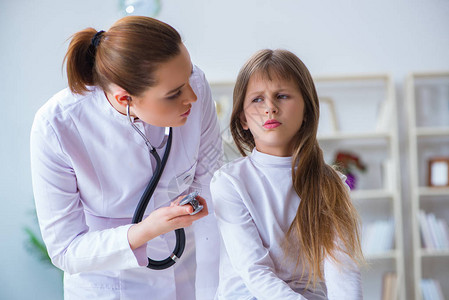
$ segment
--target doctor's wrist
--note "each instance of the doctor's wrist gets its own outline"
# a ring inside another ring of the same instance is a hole
[[[127,238],[128,236],[128,242],[130,246],[131,249],[134,250],[138,248],[146,243],[150,240],[156,237],[151,231],[151,229],[145,226],[143,226],[142,222],[141,222],[131,226],[128,231]]]

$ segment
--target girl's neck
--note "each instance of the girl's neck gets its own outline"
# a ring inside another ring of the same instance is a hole
[[[280,147],[271,147],[267,146],[261,147],[256,145],[256,147],[255,147],[257,151],[262,153],[274,156],[285,157],[291,157],[293,154],[293,150],[292,152],[291,147],[284,147],[286,148]]]

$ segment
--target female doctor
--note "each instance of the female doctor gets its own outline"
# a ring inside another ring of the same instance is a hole
[[[218,168],[222,153],[221,140],[214,106],[208,84],[202,71],[191,63],[189,54],[176,30],[164,23],[148,17],[126,17],[119,20],[106,33],[89,28],[74,34],[65,57],[69,86],[52,97],[36,114],[31,133],[31,160],[33,187],[41,232],[53,264],[64,271],[64,299],[213,299],[218,282],[218,236],[210,200],[209,184],[213,172]],[[171,146],[166,165],[141,221],[132,225],[132,218],[139,201],[158,164],[148,150],[154,148],[161,159],[168,147],[164,127],[172,127]],[[148,259],[162,260],[168,257],[175,246],[175,234],[171,231],[185,227],[186,244],[181,258],[172,258],[176,263],[171,267],[161,270],[147,269]],[[192,215],[193,209],[191,205],[180,206],[174,201],[194,190],[201,195],[195,198],[204,206],[202,212]]]

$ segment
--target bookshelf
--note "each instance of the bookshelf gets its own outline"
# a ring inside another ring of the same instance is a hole
[[[429,295],[429,286],[435,284],[439,286],[444,297],[449,298],[449,248],[447,244],[448,236],[444,229],[449,221],[449,184],[443,184],[448,181],[449,173],[442,172],[429,163],[436,157],[449,159],[449,72],[436,72],[432,73],[413,73],[408,76],[406,88],[407,106],[409,110],[409,120],[410,176],[412,215],[412,223],[414,254],[414,277],[415,299],[427,299]],[[438,177],[440,186],[428,186]]]
[[[354,154],[367,168],[363,171],[355,169],[351,171],[357,179],[355,186],[351,191],[351,198],[359,212],[362,222],[362,247],[369,266],[362,268],[363,292],[364,299],[406,299],[405,292],[404,262],[400,182],[399,149],[395,92],[391,77],[387,74],[373,74],[375,75],[318,77],[314,78],[320,102],[321,111],[318,140],[329,165],[335,162],[337,154],[342,152]]]
[[[394,290],[395,299],[405,299],[405,292],[403,243],[399,164],[399,149],[394,86],[389,75],[382,74],[378,75],[318,77],[314,78],[320,102],[320,120],[318,138],[327,163],[332,164],[338,151],[345,150],[355,154],[366,164],[366,172],[354,171],[357,182],[356,186],[351,192],[351,198],[358,210],[362,220],[362,243],[367,239],[365,226],[377,222],[389,222],[389,228],[385,223],[371,230],[370,236],[379,241],[386,239],[385,247],[366,254],[368,265],[362,269],[364,299],[381,299],[383,294],[384,278],[394,273],[396,282]],[[240,156],[233,145],[228,126],[232,105],[233,82],[211,82],[212,95],[216,103],[224,142],[226,161]]]

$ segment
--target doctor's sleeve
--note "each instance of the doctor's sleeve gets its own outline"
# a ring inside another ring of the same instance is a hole
[[[214,103],[211,96],[210,88],[202,71],[198,76],[201,76],[202,88],[199,97],[202,97],[202,113],[201,134],[197,166],[195,176],[195,184],[199,184],[201,188],[201,196],[206,199],[209,211],[209,215],[193,223],[194,229],[196,248],[197,271],[196,272],[196,300],[206,300],[213,299],[217,289],[218,285],[219,252],[218,252],[220,240],[210,193],[210,182],[214,171],[218,169],[221,163],[223,152],[221,137]]]
[[[211,188],[218,225],[225,248],[231,262],[233,269],[238,273],[251,294],[247,295],[249,300],[251,295],[258,299],[264,299],[305,300],[306,298],[292,290],[289,285],[277,276],[275,270],[275,266],[270,256],[268,249],[264,246],[258,230],[243,200],[247,195],[243,189],[239,189],[238,180],[230,176],[220,170],[216,172],[211,184]],[[231,294],[229,299],[233,299]]]
[[[144,262],[138,260],[134,252],[130,248],[127,238],[128,225],[100,231],[90,231],[86,223],[83,205],[81,201],[78,189],[75,171],[71,166],[71,161],[60,145],[59,140],[52,126],[42,117],[37,114],[31,131],[30,143],[31,151],[31,165],[33,189],[37,214],[42,235],[50,257],[55,266],[71,274],[95,270],[122,269],[137,267]]]

